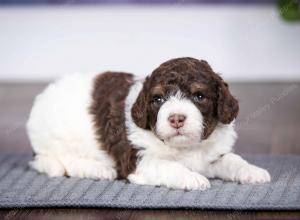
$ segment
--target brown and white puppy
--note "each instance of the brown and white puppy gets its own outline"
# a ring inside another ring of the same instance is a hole
[[[197,190],[203,190],[210,187],[209,178],[217,177],[225,180],[236,181],[243,183],[262,183],[271,181],[269,173],[265,170],[250,164],[231,151],[237,135],[234,129],[234,122],[239,110],[238,102],[230,93],[227,84],[211,68],[206,61],[189,58],[179,58],[167,61],[154,70],[152,74],[143,80],[136,79],[132,74],[116,72],[108,72],[95,75],[69,75],[50,85],[35,100],[27,125],[27,130],[35,155],[34,160],[30,163],[32,167],[51,176],[60,176],[65,175],[85,178],[104,179],[127,178],[130,182],[138,184],[159,185],[180,189]]]

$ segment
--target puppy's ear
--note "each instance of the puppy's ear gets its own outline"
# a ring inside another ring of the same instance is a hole
[[[139,94],[131,110],[131,113],[133,120],[138,127],[145,129],[147,128],[147,105],[148,105],[147,101],[147,97],[146,93],[147,89],[147,83],[148,77],[147,77],[142,89]]]
[[[222,78],[218,76],[218,110],[217,112],[219,121],[224,124],[228,124],[234,120],[237,116],[239,111],[239,106],[238,102],[231,94],[229,90],[228,85],[226,82],[224,82]]]

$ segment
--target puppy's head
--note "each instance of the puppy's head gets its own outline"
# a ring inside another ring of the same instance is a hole
[[[151,75],[146,78],[142,89],[132,109],[132,117],[137,126],[153,131],[156,136],[167,144],[174,147],[186,147],[193,146],[208,138],[215,128],[218,123],[229,124],[237,116],[239,108],[237,100],[230,94],[227,83],[225,83],[221,77],[214,72],[206,61],[189,58],[180,58],[170,60],[160,65]]]

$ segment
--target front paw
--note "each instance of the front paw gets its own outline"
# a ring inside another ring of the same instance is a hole
[[[240,168],[237,173],[236,180],[242,184],[258,184],[263,183],[270,182],[271,178],[269,172],[266,170],[253,165],[247,164]]]
[[[200,191],[210,188],[210,184],[208,179],[200,174],[196,173],[197,172],[188,171],[184,171],[178,172],[171,175],[162,175],[158,177],[152,178],[151,175],[142,175],[144,174],[138,172],[133,174],[131,174],[127,177],[130,182],[137,184],[148,185],[165,186],[169,188],[175,189],[190,190],[202,190]]]
[[[178,182],[179,184],[174,186],[173,188],[177,188],[187,190],[200,190],[202,191],[207,189],[210,188],[210,183],[208,179],[202,175],[195,172],[187,172],[182,176]]]

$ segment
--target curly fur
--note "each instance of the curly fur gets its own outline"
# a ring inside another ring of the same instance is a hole
[[[203,190],[211,187],[208,178],[217,178],[244,183],[261,183],[270,181],[270,177],[267,171],[250,164],[231,151],[237,136],[234,127],[234,120],[237,116],[239,109],[238,101],[231,95],[228,85],[219,75],[215,73],[206,61],[185,57],[170,60],[162,64],[147,77],[141,80],[136,79],[132,74],[119,72],[109,72],[87,75],[75,74],[64,77],[50,85],[36,98],[27,124],[27,130],[35,156],[34,160],[30,163],[32,167],[51,176],[60,176],[65,175],[85,178],[104,179],[126,178],[131,182],[138,184],[161,185],[173,188],[193,190]],[[177,127],[175,119],[181,117],[180,126]]]

